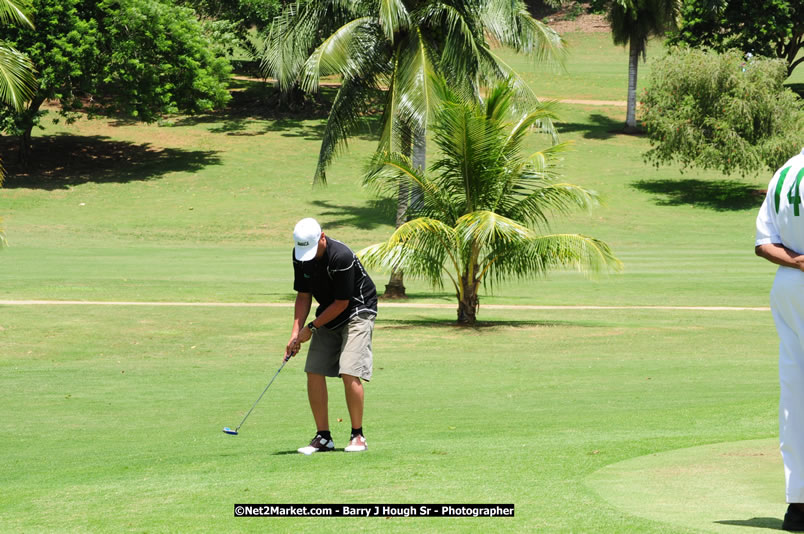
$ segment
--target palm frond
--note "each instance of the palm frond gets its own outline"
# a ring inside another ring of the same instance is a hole
[[[441,150],[441,157],[432,165],[431,170],[440,174],[439,185],[455,199],[462,199],[461,213],[468,213],[486,207],[484,203],[490,182],[495,180],[501,169],[502,163],[497,156],[501,145],[499,138],[503,133],[501,126],[485,119],[485,111],[462,104],[448,102],[439,112],[433,128],[433,138]]]
[[[0,0],[0,23],[6,24],[8,23],[27,26],[33,29],[35,28],[31,18],[21,8],[18,2],[11,0]]]
[[[541,236],[534,241],[532,251],[545,258],[545,263],[551,267],[561,267],[574,269],[587,275],[607,271],[621,271],[623,266],[621,261],[615,256],[608,245],[599,239],[580,234],[552,234]]]
[[[528,113],[543,104],[527,82],[509,65],[498,55],[489,49],[488,56],[484,61],[485,69],[489,80],[497,79],[497,83],[505,79],[513,88],[515,96],[512,107],[512,113]],[[551,116],[547,115],[537,122],[532,125],[552,137],[554,143],[558,142],[559,137]],[[553,101],[546,101],[546,105],[551,108],[554,106]]]
[[[342,84],[337,93],[325,125],[317,166],[313,181],[314,185],[326,185],[326,176],[325,172],[335,154],[348,145],[348,139],[357,129],[363,121],[363,114],[366,110],[357,106],[366,106],[375,88],[373,79],[369,80],[357,77],[344,79]]]
[[[396,73],[396,81],[398,85],[399,105],[398,110],[404,120],[414,129],[424,129],[436,112],[437,99],[436,78],[436,70],[431,51],[419,28],[415,28],[405,40],[404,49],[401,54]]]
[[[420,169],[416,168],[409,157],[399,153],[387,152],[378,152],[372,159],[366,171],[364,178],[364,184],[375,188],[389,195],[398,191],[399,183],[403,182],[419,190],[422,196],[421,201],[414,214],[413,208],[409,208],[408,216],[415,216],[421,214],[439,214],[448,225],[459,216],[446,193]]]
[[[302,67],[310,52],[316,45],[315,40],[318,34],[319,18],[321,11],[313,10],[308,10],[305,4],[298,2],[289,5],[275,18],[269,29],[264,43],[260,66],[261,73],[266,77],[274,77],[279,81],[280,87],[283,91],[290,89],[297,81]]]
[[[501,122],[508,120],[510,116],[513,104],[514,94],[513,88],[509,79],[509,83],[499,83],[494,85],[488,92],[483,101],[485,109],[485,115],[487,120]]]
[[[400,74],[402,70],[400,66],[407,48],[405,40],[396,43],[389,63],[385,95],[385,104],[383,112],[381,133],[376,154],[395,152],[410,155],[413,137],[413,127],[409,114],[402,111],[403,102],[406,97],[404,89],[401,85]]]
[[[375,21],[370,17],[362,17],[351,21],[339,28],[327,38],[313,52],[302,66],[300,85],[305,92],[317,92],[320,77],[332,74],[339,74],[346,78],[365,76],[368,69],[360,68],[377,58],[376,49],[383,44],[377,41],[376,36],[371,27]]]
[[[552,125],[554,120],[558,120],[557,108],[558,102],[553,100],[539,102],[531,106],[531,110],[521,116],[511,130],[507,143],[518,146],[522,139],[534,128],[543,128],[546,123]]]
[[[10,47],[0,45],[0,101],[12,106],[18,111],[24,109],[25,105],[37,92],[38,84],[34,75],[35,71],[34,65],[27,56]]]
[[[456,272],[461,272],[456,255],[458,236],[454,229],[435,219],[418,218],[401,225],[385,243],[376,244],[359,251],[358,255],[366,267],[387,270],[403,270],[406,275],[423,278],[435,287],[443,287],[443,278],[446,274],[458,289],[457,280],[445,265],[447,260]]]
[[[387,40],[393,45],[395,34],[401,31],[408,29],[410,25],[410,18],[406,6],[402,0],[378,0],[379,4],[379,23]]]
[[[276,77],[282,90],[287,91],[297,82],[304,64],[311,54],[320,43],[323,35],[329,35],[338,28],[350,21],[365,15],[366,10],[363,3],[346,0],[301,0],[287,6],[273,21],[267,34],[260,63],[261,72],[266,77]]]
[[[495,41],[518,52],[526,54],[541,62],[550,62],[561,65],[566,59],[566,43],[556,31],[540,21],[533,18],[528,11],[524,3],[519,0],[490,0],[484,3],[484,8],[481,15],[485,28]]]
[[[591,275],[608,271],[619,271],[623,268],[620,260],[616,258],[608,245],[600,240],[580,234],[553,234],[534,236],[526,241],[512,242],[491,250],[483,259],[481,275],[497,282],[512,278],[526,279],[545,275],[548,271],[558,268],[574,269],[587,275]]]
[[[529,224],[543,228],[548,228],[550,215],[566,215],[575,210],[586,210],[598,203],[598,197],[596,193],[574,184],[562,183],[557,183],[544,186],[508,206],[504,206],[500,211],[511,217]]]
[[[478,248],[496,248],[523,241],[531,238],[531,230],[511,219],[490,211],[481,210],[469,213],[459,218],[454,228],[464,243],[474,242]]]
[[[456,4],[445,2],[426,2],[415,18],[432,30],[438,37],[438,41],[433,43],[433,48],[437,46],[440,51],[439,58],[439,65],[454,86],[461,87],[468,84],[476,88],[480,85],[475,78],[478,71],[479,58],[486,44],[482,29],[473,24],[479,18],[474,14],[465,10],[471,7],[471,3],[467,3],[462,6],[463,10],[458,8]]]

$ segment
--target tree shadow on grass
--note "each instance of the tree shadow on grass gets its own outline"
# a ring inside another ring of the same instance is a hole
[[[314,206],[324,209],[320,214],[320,220],[323,228],[337,228],[349,226],[367,230],[386,225],[393,227],[395,221],[396,199],[386,198],[384,199],[373,199],[369,201],[368,205],[360,206],[340,205],[327,201],[320,200],[312,202]]]
[[[104,136],[81,136],[61,134],[33,138],[33,151],[29,165],[24,167],[12,162],[16,161],[16,139],[0,139],[0,149],[4,152],[8,174],[3,186],[8,189],[21,188],[56,190],[86,183],[122,183],[152,180],[173,172],[196,172],[210,165],[218,165],[222,163],[216,151],[202,151],[155,147],[148,143],[140,144],[124,141],[113,140]]]
[[[618,135],[623,134],[624,121],[619,120],[615,120],[605,115],[597,113],[589,114],[589,122],[579,123],[557,123],[557,127],[559,134],[564,134],[576,132],[583,132],[584,139],[608,139]]]
[[[634,182],[630,186],[640,191],[660,195],[664,198],[657,198],[656,203],[661,206],[671,206],[688,205],[710,209],[717,211],[736,211],[759,208],[764,198],[765,190],[751,185],[731,180],[708,181],[693,179],[675,180],[663,179],[661,180],[642,180]]]
[[[187,126],[210,125],[209,132],[234,136],[255,136],[264,135],[270,132],[277,132],[286,137],[296,137],[317,141],[321,140],[324,129],[324,122],[327,118],[338,88],[330,86],[322,86],[316,94],[305,97],[303,101],[290,104],[282,100],[278,88],[267,82],[256,80],[235,80],[232,92],[232,99],[224,110],[208,113],[182,117],[167,122],[174,126]],[[371,111],[365,118],[365,123],[354,136],[361,139],[374,140],[378,137],[381,114],[376,102],[368,104]]]
[[[762,517],[755,517],[747,520],[725,520],[715,521],[714,523],[726,525],[742,526],[754,528],[761,528],[775,530],[782,530],[782,520],[778,518]]]
[[[801,97],[804,98],[804,83],[789,83],[785,86],[790,89]]]
[[[428,328],[435,329],[456,328],[479,331],[500,328],[572,327],[597,327],[602,326],[597,323],[578,321],[523,320],[493,320],[487,321],[479,320],[472,326],[458,324],[456,320],[440,320],[429,318],[421,318],[419,319],[403,319],[399,320],[383,319],[377,323],[377,328],[397,331],[402,330]]]
[[[276,132],[285,137],[294,137],[314,141],[321,141],[326,127],[325,120],[319,122],[311,123],[306,119],[290,118],[277,118],[266,122],[261,129],[253,131],[249,135],[263,135],[270,132]],[[381,115],[366,115],[356,127],[356,131],[350,133],[350,139],[357,139],[369,141],[375,141],[379,139]],[[227,135],[237,135],[232,132]],[[209,131],[217,132],[214,128]]]

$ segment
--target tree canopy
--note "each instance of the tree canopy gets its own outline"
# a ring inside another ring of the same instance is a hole
[[[298,83],[307,91],[316,91],[320,76],[338,74],[343,81],[327,121],[314,181],[325,180],[324,171],[334,155],[360,124],[368,104],[378,90],[385,93],[384,112],[380,148],[401,151],[418,134],[422,136],[435,105],[431,74],[437,73],[467,95],[478,95],[482,86],[513,75],[522,93],[529,92],[528,87],[495,52],[491,44],[505,46],[540,59],[560,60],[565,51],[564,42],[556,32],[530,16],[522,0],[394,0],[342,2],[335,0],[311,0],[289,5],[273,26],[263,63],[266,73],[277,77],[282,87],[287,89]]]
[[[203,34],[193,11],[158,0],[32,0],[31,11],[37,28],[24,27],[10,28],[7,34],[8,43],[27,53],[38,72],[39,86],[22,112],[7,105],[0,113],[0,124],[6,133],[21,135],[23,152],[29,147],[31,130],[42,115],[40,108],[45,99],[58,101],[63,113],[83,108],[94,113],[110,113],[151,122],[164,113],[206,111],[225,104],[230,97],[227,90],[230,68],[226,59],[213,55],[210,44]]]
[[[642,101],[643,124],[647,130],[652,147],[646,154],[646,159],[657,165],[677,162],[684,166],[718,169],[727,174],[773,171],[804,146],[804,101],[783,85],[787,75],[786,63],[781,59],[755,58],[747,59],[738,51],[734,50],[721,54],[711,50],[684,48],[671,49],[669,54],[655,62]]]
[[[683,0],[679,31],[670,37],[670,45],[686,44],[695,47],[707,47],[721,52],[733,48],[756,55],[782,59],[786,62],[788,75],[804,61],[804,55],[798,54],[804,46],[804,0]]]
[[[553,145],[534,153],[526,153],[526,142],[538,122],[556,115],[549,104],[522,111],[513,106],[515,92],[508,81],[490,89],[488,96],[478,102],[467,101],[441,83],[435,85],[442,104],[434,119],[433,136],[441,154],[426,173],[414,165],[408,156],[398,153],[378,154],[367,176],[367,182],[395,191],[399,181],[415,185],[423,192],[421,202],[408,208],[411,220],[399,227],[387,241],[367,248],[358,253],[366,266],[402,270],[408,275],[423,278],[436,287],[441,287],[445,277],[452,283],[458,302],[458,323],[475,323],[481,284],[508,279],[538,276],[556,267],[571,267],[592,271],[620,268],[620,264],[606,244],[594,238],[577,234],[546,234],[552,216],[590,207],[598,200],[596,194],[579,186],[557,180],[556,163],[566,144]]]
[[[637,133],[636,112],[638,67],[639,57],[645,58],[648,39],[653,36],[659,36],[676,27],[678,12],[678,0],[608,0],[604,5],[607,18],[612,30],[612,37],[615,44],[629,46],[627,109],[625,133]]]

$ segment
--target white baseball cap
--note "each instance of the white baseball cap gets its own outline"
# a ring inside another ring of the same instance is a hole
[[[319,223],[314,218],[305,218],[298,222],[294,229],[294,237],[295,247],[294,254],[296,259],[300,261],[309,261],[313,259],[317,252],[318,243],[322,233]]]

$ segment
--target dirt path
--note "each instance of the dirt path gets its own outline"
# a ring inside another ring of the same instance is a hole
[[[39,300],[0,300],[0,306],[44,306],[67,305],[102,306],[140,306],[163,307],[228,307],[261,308],[292,308],[294,304],[290,302],[282,303],[174,302],[118,301]],[[683,311],[759,311],[764,312],[771,311],[769,307],[702,306],[672,306],[624,305],[620,306],[550,305],[518,305],[486,304],[481,306],[483,309],[502,310],[660,310]],[[379,308],[455,309],[456,303],[406,303],[380,301]]]

